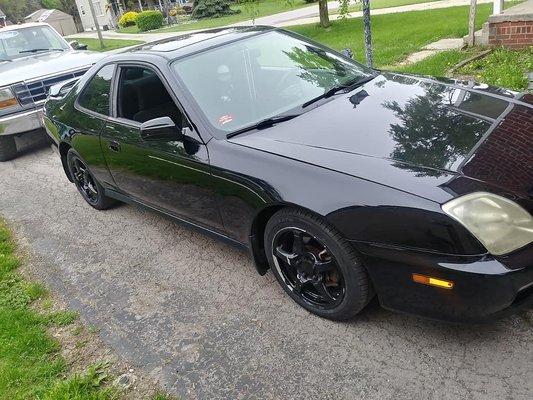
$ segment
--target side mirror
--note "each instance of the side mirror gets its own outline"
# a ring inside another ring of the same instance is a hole
[[[60,98],[67,94],[69,92],[79,79],[79,77],[75,77],[66,81],[61,82],[54,85],[50,87],[49,92],[48,94],[50,98]]]
[[[341,54],[348,58],[353,59],[353,53],[350,48],[346,48],[341,51]]]
[[[88,47],[87,44],[81,44],[77,41],[72,41],[68,43],[72,49],[77,50],[87,50]]]
[[[144,140],[165,140],[170,141],[181,140],[182,134],[178,129],[176,125],[170,117],[160,117],[145,122],[141,124],[140,130],[141,138]]]

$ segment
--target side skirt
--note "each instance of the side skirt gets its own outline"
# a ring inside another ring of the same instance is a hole
[[[231,245],[239,250],[248,252],[249,250],[248,246],[219,232],[205,227],[189,220],[184,219],[166,211],[152,206],[132,198],[131,197],[114,190],[106,188],[105,191],[105,195],[125,203],[145,209],[159,214],[176,222],[177,222],[186,227],[197,231],[201,233],[219,240]]]

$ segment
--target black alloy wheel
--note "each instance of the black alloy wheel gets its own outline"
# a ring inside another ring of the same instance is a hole
[[[79,155],[72,149],[70,149],[67,154],[67,163],[70,174],[78,190],[88,204],[97,209],[102,210],[109,208],[115,204],[115,200],[105,196],[103,187],[99,184]]]
[[[372,296],[372,291],[366,271],[351,245],[332,227],[319,218],[305,211],[297,209],[283,209],[274,215],[268,222],[265,233],[265,247],[271,268],[278,281],[291,298],[311,312],[323,317],[336,320],[342,320],[351,318],[364,308]]]
[[[288,288],[312,306],[317,308],[332,309],[339,305],[345,295],[345,282],[341,271],[334,257],[324,244],[304,230],[294,227],[288,227],[277,232],[273,240],[274,258],[274,264],[279,274]]]

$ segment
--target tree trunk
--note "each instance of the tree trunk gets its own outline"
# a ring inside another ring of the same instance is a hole
[[[320,25],[321,27],[326,28],[330,26],[329,13],[328,11],[327,0],[319,0],[319,7]]]

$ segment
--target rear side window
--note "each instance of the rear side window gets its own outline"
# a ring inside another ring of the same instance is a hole
[[[111,82],[115,66],[113,65],[107,65],[100,69],[89,82],[84,89],[78,100],[79,105],[89,110],[108,116],[110,108],[110,96]]]

